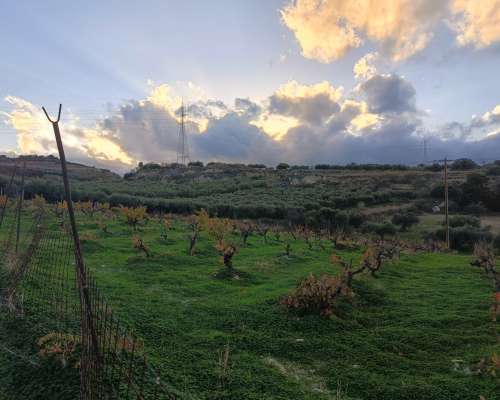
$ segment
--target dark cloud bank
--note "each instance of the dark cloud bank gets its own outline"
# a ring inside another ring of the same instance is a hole
[[[272,165],[282,162],[313,165],[319,163],[341,164],[352,163],[397,163],[414,164],[424,161],[423,138],[427,140],[427,161],[446,156],[450,158],[467,157],[479,160],[500,158],[500,133],[495,133],[478,140],[472,140],[474,133],[498,130],[499,115],[491,115],[487,118],[477,117],[467,124],[455,122],[448,124],[438,131],[429,131],[424,126],[425,113],[418,109],[415,90],[411,83],[396,75],[375,75],[358,86],[347,99],[333,101],[325,92],[306,97],[291,97],[272,95],[265,106],[257,104],[247,99],[236,99],[233,107],[218,101],[194,103],[188,107],[188,113],[195,118],[207,118],[209,122],[206,131],[199,133],[197,124],[191,122],[187,128],[192,160],[252,163],[257,162]],[[132,101],[121,107],[118,115],[99,122],[100,128],[134,158],[143,161],[168,162],[175,161],[178,130],[178,125],[174,117],[165,110],[147,101],[143,102]],[[296,118],[299,122],[298,126],[291,128],[278,142],[250,122],[264,113]],[[210,108],[215,106],[226,114],[218,118],[211,114]],[[368,117],[375,119],[375,123],[364,125],[358,122]]]

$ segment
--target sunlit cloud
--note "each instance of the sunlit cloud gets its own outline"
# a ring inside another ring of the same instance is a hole
[[[293,32],[302,49],[302,54],[306,57],[327,63],[344,56],[349,50],[360,47],[368,40],[380,45],[381,49],[395,61],[401,61],[419,52],[426,47],[433,36],[432,27],[444,14],[447,2],[430,0],[360,0],[356,1],[346,0],[297,0],[291,2],[281,10],[283,23]]]
[[[103,161],[107,167],[110,163],[114,168],[128,168],[136,162],[122,150],[119,144],[107,137],[102,131],[91,128],[81,127],[78,118],[70,113],[61,122],[61,129],[68,157],[89,162],[94,164]],[[15,130],[17,136],[18,152],[22,154],[57,154],[57,149],[51,124],[47,120],[41,108],[26,100],[13,96],[7,96],[4,100],[13,107],[12,111],[3,113],[7,123]]]
[[[301,48],[304,57],[327,63],[342,57],[351,50],[371,43],[395,62],[401,62],[419,53],[428,46],[440,24],[445,25],[446,20],[456,35],[456,40],[460,46],[472,45],[477,48],[484,48],[500,41],[500,0],[368,0],[292,0],[281,11],[282,21],[294,34]],[[359,76],[363,76],[366,65],[359,64]]]
[[[368,64],[367,71],[355,89],[348,93],[326,81],[307,85],[294,81],[285,82],[264,99],[237,98],[231,106],[209,96],[186,97],[186,132],[192,160],[212,161],[277,163],[282,161],[305,164],[319,163],[376,162],[413,162],[417,158],[414,150],[420,146],[422,131],[433,140],[433,148],[443,151],[451,149],[463,156],[494,152],[500,140],[500,105],[466,122],[451,122],[434,131],[426,128],[416,101],[416,91],[411,82],[396,74],[377,74]],[[150,93],[142,99],[128,101],[116,107],[108,116],[99,118],[89,125],[84,125],[77,115],[66,112],[61,125],[69,159],[124,172],[140,162],[175,162],[179,127],[179,108],[183,98],[172,85],[160,83],[152,85]],[[18,152],[32,154],[57,154],[51,128],[38,106],[18,97],[10,96],[4,99],[13,110],[3,113],[6,122],[17,132]]]
[[[251,120],[250,124],[254,125],[273,138],[280,141],[283,137],[290,129],[295,127],[299,125],[300,121],[296,118],[272,113],[266,112],[259,114],[258,118]]]
[[[483,48],[500,41],[500,0],[453,0],[451,7],[454,16],[452,24],[453,29],[457,32],[457,42],[462,46],[471,45],[477,48]]]
[[[376,65],[375,67],[374,62],[378,59],[379,55],[377,52],[368,53],[359,59],[355,64],[353,68],[353,71],[356,79],[367,79],[371,77],[376,74],[377,70]]]

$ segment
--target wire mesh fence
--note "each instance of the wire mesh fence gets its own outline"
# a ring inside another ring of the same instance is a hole
[[[15,170],[10,184],[2,189],[4,193],[0,199],[0,267],[3,285],[1,292],[2,312],[8,312],[19,318],[29,318],[37,323],[39,335],[36,342],[40,350],[39,355],[49,355],[57,357],[64,365],[70,365],[80,370],[80,400],[106,399],[177,399],[177,395],[163,384],[157,372],[151,367],[146,358],[144,342],[129,331],[112,310],[111,306],[98,286],[96,279],[86,268],[79,270],[74,238],[67,212],[53,214],[49,207],[24,207],[22,188],[13,194],[12,185],[16,172]]]

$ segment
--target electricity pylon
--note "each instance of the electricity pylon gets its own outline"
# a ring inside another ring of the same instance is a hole
[[[186,135],[185,126],[185,110],[183,102],[181,105],[181,119],[180,123],[178,139],[177,148],[177,158],[176,162],[185,165],[188,160],[189,162],[189,148]]]

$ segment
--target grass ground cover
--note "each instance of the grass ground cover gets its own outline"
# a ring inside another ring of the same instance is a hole
[[[289,313],[278,304],[278,299],[290,291],[308,273],[335,273],[339,270],[330,264],[331,244],[323,250],[316,244],[311,251],[304,242],[292,240],[290,256],[285,256],[285,244],[271,237],[267,245],[259,235],[252,235],[234,257],[234,267],[243,273],[240,280],[223,280],[213,277],[223,266],[213,242],[202,232],[195,256],[188,255],[188,230],[184,220],[176,219],[165,240],[160,234],[160,224],[154,219],[139,227],[138,233],[152,253],[149,258],[132,247],[133,229],[121,220],[106,220],[107,232],[103,232],[99,214],[92,218],[79,214],[84,253],[89,267],[118,315],[143,338],[151,363],[160,369],[164,380],[190,398],[211,399],[478,399],[481,394],[488,400],[499,398],[500,384],[492,377],[474,374],[474,366],[480,359],[498,349],[498,329],[490,322],[488,310],[492,291],[488,280],[469,265],[470,255],[450,254],[402,254],[401,259],[383,265],[378,278],[362,277],[355,282],[355,304],[342,303],[337,316],[327,320],[311,315],[302,317]],[[44,361],[41,367],[27,366],[26,361],[0,352],[0,400],[18,398],[41,399],[49,398],[66,399],[74,386],[75,372]],[[36,321],[18,321],[2,316],[0,327],[1,343],[35,355]],[[361,259],[361,250],[338,252],[345,258]]]

